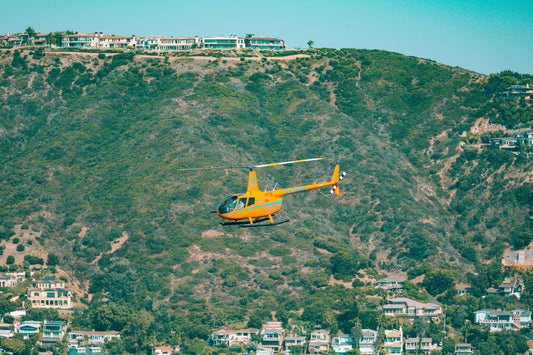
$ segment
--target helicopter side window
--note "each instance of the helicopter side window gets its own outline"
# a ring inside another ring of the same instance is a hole
[[[236,196],[229,196],[223,200],[219,206],[218,211],[220,213],[228,213],[233,211],[234,210],[237,203],[238,197]]]
[[[236,208],[237,210],[242,209],[245,207],[246,203],[246,198],[240,198],[237,204],[237,208]]]
[[[252,205],[255,204],[255,198],[251,197],[248,199],[247,206],[247,207]]]

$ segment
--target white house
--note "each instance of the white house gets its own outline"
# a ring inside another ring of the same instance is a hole
[[[216,331],[211,334],[211,340],[214,346],[218,346],[224,343],[225,344],[231,347],[231,346],[241,344],[249,344],[251,341],[253,335],[259,333],[259,330],[254,328],[248,328],[250,329],[231,330],[221,329]]]
[[[377,339],[377,331],[369,329],[362,329],[362,336],[360,341],[359,342],[359,349],[361,354],[375,354],[376,350],[375,347],[375,343]]]
[[[10,324],[0,323],[0,337],[10,338],[14,335],[13,326]]]
[[[15,323],[15,333],[20,333],[23,335],[23,339],[27,339],[34,334],[39,333],[41,326],[41,322],[33,321],[25,321],[21,323]]]
[[[379,288],[387,290],[395,291],[400,290],[402,289],[405,281],[404,277],[395,276],[391,276],[377,281],[375,285],[375,288]]]
[[[117,331],[91,331],[75,330],[68,333],[67,336],[69,343],[74,344],[85,342],[88,344],[97,345],[102,345],[109,341],[113,339],[120,339],[120,333]]]
[[[491,332],[505,330],[517,330],[526,327],[528,327],[531,322],[531,312],[528,310],[523,310],[501,311],[484,309],[474,312],[474,323],[488,326]]]
[[[332,348],[335,352],[339,354],[343,354],[353,349],[353,346],[352,337],[348,335],[344,334],[340,334],[332,339]]]

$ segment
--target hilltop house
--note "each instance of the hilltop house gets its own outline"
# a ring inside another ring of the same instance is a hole
[[[512,85],[505,90],[503,92],[499,93],[501,97],[506,98],[523,98],[527,100],[529,100],[533,95],[533,85],[528,83],[529,84],[521,85]]]
[[[252,335],[259,333],[259,330],[254,328],[248,328],[250,329],[233,330],[229,330],[221,329],[212,333],[211,336],[211,341],[214,346],[218,346],[225,343],[228,347],[234,346],[232,345],[247,344],[251,343]]]
[[[505,330],[517,330],[526,327],[528,327],[531,322],[531,312],[528,310],[519,310],[507,311],[489,310],[485,309],[474,312],[474,323],[488,326],[491,332]]]
[[[395,276],[391,276],[380,280],[376,282],[375,287],[375,288],[379,288],[392,291],[397,291],[403,289],[404,283],[406,279],[402,277]]]
[[[78,34],[67,35],[63,35],[61,39],[61,47],[66,48],[98,48],[99,34],[95,33],[94,34],[82,33],[76,33]]]
[[[330,338],[330,331],[325,329],[317,329],[310,333],[309,348],[309,353],[314,354],[320,353],[323,354],[327,354],[329,350]]]
[[[151,36],[147,37],[133,36],[107,35],[100,32],[88,33],[62,34],[61,39],[60,47],[65,48],[90,49],[133,49],[155,51],[186,51],[198,48],[221,50],[239,50],[243,49],[262,50],[281,51],[286,50],[286,45],[283,39],[268,37],[256,37],[247,35],[246,39],[235,35],[227,36],[195,37],[174,37],[169,38],[162,36]],[[13,35],[8,34],[0,35],[0,45],[12,47],[30,46],[41,47],[50,45],[50,35],[38,33],[34,37],[30,37],[25,33]]]
[[[385,340],[383,344],[383,348],[387,354],[402,354],[403,344],[403,331],[401,326],[399,330],[385,330]]]
[[[267,50],[273,50],[277,51],[281,50],[285,50],[286,48],[284,41],[280,39],[275,38],[255,37],[248,37],[244,39],[245,43],[245,47],[250,49]]]
[[[218,36],[214,37],[201,37],[201,44],[204,49],[220,49],[224,50],[231,49],[245,49],[245,42],[244,38],[242,38],[235,36]]]
[[[77,330],[69,332],[67,335],[68,341],[71,344],[76,344],[83,343],[95,345],[102,345],[109,341],[113,339],[120,339],[120,333],[117,331],[88,331]]]
[[[32,283],[32,287],[28,289],[27,296],[30,303],[33,308],[55,308],[68,309],[72,307],[72,303],[71,300],[72,294],[71,290],[65,288],[65,282],[51,278],[47,278],[43,280],[37,280]]]
[[[416,318],[417,317],[428,317],[434,320],[438,318],[442,313],[442,308],[440,305],[433,303],[423,303],[409,299],[409,298],[400,297],[388,300],[388,303],[382,307],[386,316],[392,316],[399,315],[403,316]]]
[[[281,352],[285,335],[285,331],[282,326],[282,322],[275,322],[271,321],[273,322],[268,322],[264,324],[261,333],[261,342],[262,348],[271,349],[275,352]]]
[[[515,133],[513,137],[493,138],[490,139],[490,148],[497,149],[516,149],[520,145],[533,146],[533,131],[524,131],[522,132]]]

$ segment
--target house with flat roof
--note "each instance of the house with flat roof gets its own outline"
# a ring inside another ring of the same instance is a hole
[[[333,338],[332,341],[332,348],[335,352],[339,354],[343,354],[353,349],[353,344],[352,337],[349,335],[343,334],[339,334],[339,335]]]
[[[533,95],[533,85],[528,83],[522,85],[518,84],[516,85],[512,85],[502,92],[500,94],[501,97],[508,98],[523,98],[527,100],[529,100]]]
[[[23,282],[25,279],[25,273],[23,272],[21,273],[0,273],[0,287],[12,287],[16,286],[19,282]]]
[[[68,354],[71,355],[106,355],[102,348],[98,347],[72,347],[74,348],[70,348]]]
[[[484,309],[474,312],[474,323],[488,326],[491,332],[506,330],[517,330],[523,328],[528,327],[531,322],[531,312],[528,310],[523,310],[519,309],[510,311],[505,311]]]
[[[362,329],[362,334],[358,347],[359,345],[360,354],[375,354],[376,352],[375,343],[377,339],[377,331],[370,329]]]
[[[247,37],[244,39],[245,43],[245,47],[250,49],[265,50],[285,50],[286,48],[285,42],[282,39],[266,37]]]
[[[45,320],[43,324],[43,333],[41,341],[41,345],[46,346],[50,346],[55,344],[61,341],[66,334],[67,326],[67,322],[63,321],[47,321]]]
[[[293,335],[289,335],[285,337],[285,349],[291,351],[291,348],[300,347],[304,347],[307,340],[305,336]]]
[[[221,329],[216,331],[211,334],[211,341],[214,346],[218,346],[222,344],[226,344],[229,347],[236,345],[243,344],[249,344],[252,339],[252,335],[259,333],[259,330],[254,328],[247,328],[249,329],[231,330]]]
[[[375,288],[379,288],[392,291],[397,291],[403,289],[403,286],[406,279],[404,277],[394,276],[390,276],[392,277],[387,277],[383,279],[379,280],[375,283]]]
[[[95,33],[76,33],[78,34],[67,35],[63,35],[61,39],[61,48],[98,48],[99,39],[99,35]]]
[[[245,49],[245,43],[244,39],[236,36],[217,36],[213,37],[201,37],[201,43],[204,49],[217,49],[221,50],[236,49]]]
[[[515,149],[522,145],[533,146],[533,131],[525,131],[521,132],[515,133],[513,137],[491,138],[489,139],[490,143],[490,148],[495,149]]]
[[[5,338],[11,338],[14,334],[13,325],[4,323],[0,323],[0,337]]]
[[[15,323],[15,333],[19,333],[23,335],[23,339],[28,339],[33,335],[40,332],[41,326],[41,322],[35,321],[25,321],[21,323]]]
[[[461,343],[460,344],[456,344],[455,347],[454,355],[472,355],[474,350],[471,344]]]

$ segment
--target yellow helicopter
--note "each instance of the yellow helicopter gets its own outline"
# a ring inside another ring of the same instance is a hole
[[[273,215],[281,210],[282,204],[282,196],[311,190],[324,187],[331,186],[331,194],[341,196],[338,185],[339,181],[343,179],[346,174],[345,172],[339,173],[339,165],[336,164],[331,180],[314,184],[297,186],[269,191],[261,191],[258,186],[256,172],[252,169],[267,167],[313,161],[321,160],[322,158],[307,159],[249,166],[217,167],[181,169],[179,170],[197,170],[222,169],[249,168],[247,190],[245,193],[229,195],[220,202],[215,212],[221,219],[231,220],[231,222],[223,222],[222,225],[227,226],[231,225],[235,226],[246,227],[273,226],[288,222],[289,220],[285,220],[274,222]]]

